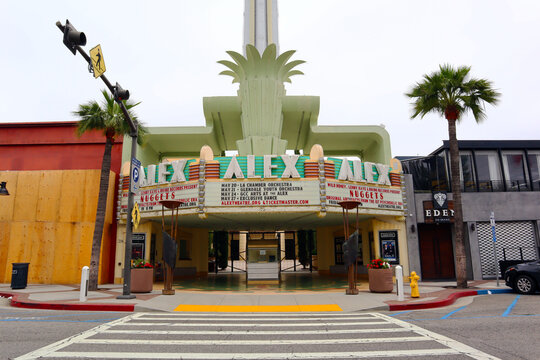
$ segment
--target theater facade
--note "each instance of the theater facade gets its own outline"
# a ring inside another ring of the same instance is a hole
[[[303,73],[292,69],[304,61],[288,61],[295,51],[288,51],[279,55],[273,43],[260,52],[253,45],[247,45],[245,56],[231,51],[227,52],[234,61],[220,61],[227,69],[221,74],[231,76],[239,85],[238,96],[204,97],[203,104],[206,126],[150,128],[146,145],[137,149],[137,157],[142,164],[140,188],[134,199],[140,211],[141,222],[134,232],[132,257],[142,257],[158,266],[162,258],[162,208],[160,201],[173,199],[182,201],[179,211],[175,276],[192,275],[204,276],[217,271],[217,241],[225,241],[227,269],[246,272],[246,279],[279,279],[280,272],[285,270],[285,260],[304,265],[305,234],[308,234],[309,269],[323,274],[345,272],[342,244],[344,239],[343,201],[357,201],[358,208],[349,211],[349,233],[355,232],[357,217],[360,243],[358,256],[359,272],[366,273],[366,265],[371,259],[383,257],[395,264],[402,264],[407,274],[408,267],[401,166],[399,161],[391,158],[389,135],[382,126],[361,125],[351,126],[322,126],[318,124],[319,96],[287,96],[284,85],[293,76]],[[122,176],[119,193],[118,221],[125,224],[127,217],[127,199],[129,188],[130,143],[128,138],[124,147]],[[115,282],[121,282],[124,255],[125,227],[119,225],[117,234]],[[170,216],[166,216],[165,228],[170,227]]]

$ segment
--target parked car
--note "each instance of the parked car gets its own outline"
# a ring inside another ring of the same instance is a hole
[[[540,290],[540,261],[534,261],[525,263],[509,266],[504,273],[504,278],[507,286],[511,287],[520,294],[534,294],[538,288]]]

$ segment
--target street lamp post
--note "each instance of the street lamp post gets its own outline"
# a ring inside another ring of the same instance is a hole
[[[123,294],[117,297],[120,299],[132,299],[136,297],[131,292],[131,265],[132,231],[132,222],[129,218],[133,208],[134,200],[131,188],[133,165],[131,160],[130,171],[130,190],[128,193],[128,205],[126,223],[125,254],[123,275],[124,279],[123,284]],[[110,83],[106,76],[102,74],[100,77],[114,97],[115,100],[120,107],[130,128],[130,136],[132,141],[131,152],[131,159],[136,158],[136,149],[138,134],[138,127],[129,114],[122,100],[128,100],[129,96],[129,91],[123,89],[117,82],[115,87]],[[64,26],[57,20],[56,25],[64,35],[63,42],[75,56],[78,51],[88,64],[89,70],[92,70],[92,63],[91,59],[81,47],[86,45],[86,35],[82,32],[78,32],[67,19]]]
[[[358,201],[350,200],[352,201],[342,201],[338,203],[342,207],[344,228],[344,240],[343,244],[344,248],[344,255],[348,270],[348,288],[346,291],[346,295],[357,295],[359,292],[357,286],[357,259],[358,245],[357,243],[353,244],[353,240],[349,235],[349,210],[356,209],[356,232],[359,232],[359,220],[358,207],[361,203]]]

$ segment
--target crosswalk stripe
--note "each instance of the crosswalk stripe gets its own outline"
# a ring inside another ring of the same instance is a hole
[[[301,305],[200,305],[182,304],[177,306],[173,311],[186,312],[240,312],[244,313],[255,312],[318,312],[341,311],[343,310],[336,304]]]
[[[203,345],[207,346],[226,345],[246,346],[261,345],[287,345],[330,344],[361,344],[376,343],[407,342],[432,341],[422,336],[415,336],[411,337],[372,338],[330,339],[310,339],[274,340],[185,340],[169,340],[129,339],[84,339],[78,342],[86,344],[106,344],[110,345],[119,344],[137,344],[160,345]]]
[[[281,331],[260,331],[254,330],[232,331],[224,331],[218,329],[214,330],[203,331],[189,330],[185,330],[181,331],[177,330],[105,330],[101,333],[115,334],[160,335],[244,335],[309,335],[332,334],[348,334],[373,333],[374,329],[336,329],[314,330],[301,330],[291,331],[287,330]],[[378,333],[411,332],[411,330],[403,328],[379,328],[375,330]]]
[[[147,321],[154,320],[152,321],[169,320],[173,320],[171,321],[180,320],[198,320],[201,318],[181,317],[141,317],[137,320],[143,320]],[[328,320],[333,318],[325,317],[308,317],[310,318],[302,317],[289,317],[285,320],[290,321],[313,321]],[[245,317],[238,320],[256,321],[271,320],[279,321],[283,321],[283,318],[267,317]],[[372,316],[350,316],[340,317],[339,320],[362,320],[377,319]],[[217,321],[214,319],[204,319],[207,321]],[[232,320],[226,318],[219,320]]]
[[[175,317],[179,318],[190,317],[205,317],[220,318],[224,317],[227,318],[250,317],[266,317],[285,318],[289,319],[290,316],[300,316],[304,318],[319,317],[328,317],[332,318],[341,317],[348,317],[355,314],[353,313],[345,313],[341,312],[337,313],[320,313],[312,314],[299,312],[293,313],[229,313],[219,313],[205,312],[207,313],[199,312],[191,313],[187,312],[175,313],[158,313],[160,312],[144,313],[136,313],[142,316],[165,317]],[[373,313],[363,312],[355,315],[362,316],[369,316],[373,317]]]
[[[319,322],[312,324],[308,324],[304,323],[300,324],[294,323],[295,324],[285,323],[264,323],[262,324],[254,322],[248,323],[221,323],[217,324],[213,323],[177,323],[155,322],[149,323],[131,321],[121,325],[126,326],[167,326],[190,327],[215,326],[224,327],[244,327],[248,326],[259,327],[304,327],[309,325],[326,326],[359,326],[376,325],[387,324],[387,321],[378,321],[364,322],[360,321],[356,322]]]
[[[391,358],[400,357],[430,356],[459,354],[459,351],[448,348],[443,349],[394,350],[376,351],[344,352],[283,353],[184,353],[180,354],[176,353],[158,353],[154,352],[142,353],[102,352],[58,352],[46,355],[43,357],[66,358],[92,358],[109,359],[116,358],[145,359],[178,359],[181,354],[181,359],[227,360],[225,359],[244,360],[291,359],[310,359],[361,358],[387,357]]]

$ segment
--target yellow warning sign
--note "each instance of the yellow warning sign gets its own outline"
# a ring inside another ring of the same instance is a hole
[[[140,212],[139,207],[137,202],[135,202],[131,215],[132,215],[132,219],[134,227],[134,229],[137,229],[140,222]]]
[[[91,59],[94,76],[96,78],[100,77],[106,70],[106,66],[105,65],[102,51],[100,45],[96,46],[90,50],[90,57]]]

